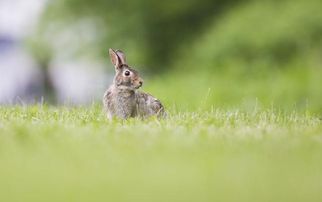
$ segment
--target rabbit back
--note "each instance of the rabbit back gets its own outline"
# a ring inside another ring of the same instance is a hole
[[[136,93],[137,111],[138,115],[144,118],[145,117],[147,117],[155,115],[158,117],[164,117],[166,114],[164,108],[164,107],[161,102],[150,94],[144,92],[138,91]]]

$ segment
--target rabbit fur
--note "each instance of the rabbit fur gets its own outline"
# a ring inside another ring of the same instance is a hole
[[[109,119],[115,118],[126,119],[131,117],[135,117],[146,118],[151,116],[164,117],[166,114],[163,106],[160,101],[151,95],[147,93],[142,92],[138,90],[142,85],[143,81],[138,72],[129,66],[127,65],[125,55],[122,51],[118,50],[109,49],[109,54],[111,61],[115,68],[116,73],[112,84],[106,91],[103,98],[103,105]]]

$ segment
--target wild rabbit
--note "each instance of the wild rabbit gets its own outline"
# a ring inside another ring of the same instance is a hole
[[[118,50],[109,49],[109,55],[112,63],[115,67],[116,74],[114,78],[113,83],[107,90],[104,95],[103,100],[104,107],[107,114],[108,118],[112,119],[114,117],[124,119],[131,117],[137,117],[146,118],[154,115],[158,117],[162,117],[165,116],[165,111],[163,106],[159,100],[155,98],[151,95],[137,90],[143,85],[143,81],[140,77],[138,72],[127,65],[125,56],[122,51]]]

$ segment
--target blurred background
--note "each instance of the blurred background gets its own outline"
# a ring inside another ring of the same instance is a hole
[[[248,110],[271,108],[290,111],[295,110],[322,114],[322,0],[265,0],[261,1],[249,0],[188,0],[184,1],[162,0],[91,0],[0,0],[0,101],[1,105],[45,103],[60,105],[83,105],[100,102],[104,92],[111,82],[114,74],[114,70],[108,58],[108,48],[122,49],[126,54],[129,64],[139,70],[145,81],[143,89],[161,99],[167,107],[177,110],[208,110],[215,107]]]

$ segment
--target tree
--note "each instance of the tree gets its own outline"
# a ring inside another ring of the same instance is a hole
[[[106,52],[109,47],[124,49],[132,58],[145,66],[153,72],[167,70],[170,62],[174,59],[176,51],[185,44],[198,37],[202,31],[206,28],[209,22],[228,8],[233,4],[240,1],[226,0],[188,0],[184,1],[162,0],[138,0],[134,1],[128,0],[94,0],[90,1],[82,0],[57,0],[49,4],[46,14],[46,20],[59,19],[68,23],[72,23],[76,20],[91,18],[101,23],[101,36],[98,51],[106,56]]]

